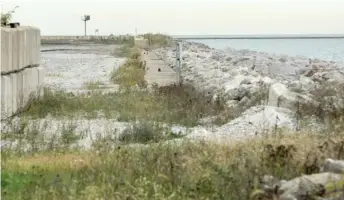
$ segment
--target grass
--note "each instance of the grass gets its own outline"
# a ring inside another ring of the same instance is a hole
[[[224,112],[229,116],[228,112],[224,108],[224,102],[220,101],[212,102],[210,98],[204,93],[197,91],[190,85],[174,86],[156,88],[149,92],[145,89],[146,85],[144,78],[145,72],[145,65],[141,62],[140,53],[136,48],[121,67],[111,73],[111,80],[115,83],[120,85],[121,91],[113,94],[101,94],[100,92],[94,91],[89,94],[75,96],[62,91],[52,91],[46,88],[44,97],[39,100],[32,103],[23,115],[35,118],[43,118],[50,114],[56,117],[74,117],[81,112],[89,118],[96,118],[101,110],[109,119],[117,116],[120,121],[134,121],[139,120],[160,122],[170,124],[178,124],[188,126],[193,126],[197,125],[200,119],[208,116],[214,116]],[[86,88],[95,89],[99,87],[99,83],[87,83]],[[133,90],[129,88],[138,85],[142,90]],[[229,118],[225,118],[219,121],[223,123]]]
[[[141,59],[140,50],[135,48],[131,52],[131,53],[124,64],[118,69],[115,70],[111,73],[110,78],[113,82],[120,85],[121,86],[126,88],[131,87],[137,85],[140,87],[145,87],[146,83],[144,78],[146,70],[145,65]]]
[[[96,118],[99,111],[103,112],[108,119],[117,116],[120,121],[131,121],[140,120],[161,122],[169,124],[178,124],[188,126],[195,126],[201,118],[208,116],[212,116],[222,112],[222,105],[211,103],[208,97],[198,93],[190,86],[185,86],[181,87],[168,87],[158,89],[152,93],[144,91],[124,91],[111,94],[102,94],[94,92],[89,95],[83,95],[75,96],[63,91],[52,91],[46,88],[43,98],[37,101],[32,102],[25,113],[21,115],[34,118],[43,118],[50,114],[55,117],[67,117],[71,118],[76,117],[78,113],[82,113],[89,118]]]
[[[329,157],[343,159],[344,155],[340,150],[342,148],[343,134],[339,132],[335,135],[315,135],[307,133],[296,135],[285,134],[284,136],[250,140],[242,142],[231,142],[220,145],[209,142],[205,143],[197,143],[185,141],[181,143],[161,144],[163,143],[152,144],[142,147],[120,146],[114,150],[103,152],[90,151],[57,153],[53,152],[39,152],[33,155],[19,156],[12,154],[5,154],[2,158],[2,197],[8,199],[150,199],[248,199],[252,191],[258,187],[260,179],[263,175],[269,174],[282,179],[288,179],[305,174],[318,172],[324,158]]]
[[[170,46],[173,42],[173,38],[167,35],[159,33],[147,33],[140,35],[147,39],[148,39],[149,46],[152,48],[156,48]],[[129,47],[133,47],[135,44],[135,36],[129,35],[116,35],[116,36],[111,34],[109,38],[105,39],[94,38],[92,39],[94,42],[98,42],[110,44],[116,44]]]
[[[115,49],[113,53],[111,54],[118,57],[128,57],[132,54],[134,47],[134,45],[132,44],[126,44],[122,45]]]
[[[101,38],[101,39],[97,37],[93,37],[92,40],[95,42],[99,42],[109,44],[127,45],[129,45],[133,46],[134,44],[134,36],[126,35],[116,35],[111,34],[108,38]]]
[[[84,84],[84,87],[89,90],[95,90],[100,89],[101,82],[99,81],[90,81],[92,82],[88,82]]]
[[[164,141],[173,139],[183,137],[183,135],[170,132],[167,128],[162,126],[158,123],[153,124],[151,123],[139,122],[141,123],[135,123],[132,127],[128,127],[120,136],[118,140],[124,144],[139,143],[146,144],[153,143],[157,143],[161,141]]]

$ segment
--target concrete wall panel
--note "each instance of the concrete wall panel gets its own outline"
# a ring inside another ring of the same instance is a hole
[[[1,119],[7,118],[7,117],[11,116],[12,110],[12,100],[11,89],[12,91],[11,78],[8,76],[1,76]]]
[[[11,105],[12,111],[11,109],[11,114],[15,114],[17,112],[18,108],[18,98],[17,93],[18,95],[17,88],[17,73],[14,73],[9,75],[11,80],[11,83],[12,87],[10,93],[11,91],[12,101]]]
[[[36,98],[43,82],[44,78],[44,67],[38,67],[40,63],[40,30],[36,28],[32,27],[5,28],[1,27],[1,95],[1,118],[3,119],[11,116],[19,111],[26,106],[30,99],[31,98]]]
[[[24,106],[28,103],[30,99],[38,97],[37,96],[38,78],[38,70],[35,68],[28,68],[23,71],[23,102],[22,106]]]
[[[32,49],[33,38],[32,31],[31,29],[27,29],[26,32],[26,38],[29,38],[25,40],[26,46],[28,49]],[[33,57],[33,51],[27,51],[27,66],[32,65],[33,61],[32,55]]]
[[[7,72],[12,71],[12,33],[11,35],[12,31],[9,29],[5,29],[1,28],[1,36],[4,40],[1,41],[2,50],[1,59],[2,63],[3,63],[1,67],[1,72]]]
[[[43,97],[44,93],[43,82],[44,84],[45,71],[43,67],[37,67],[36,70],[37,68],[38,76],[38,84],[37,88],[38,94],[38,98],[39,98]]]
[[[6,34],[4,29],[1,29],[1,72],[4,71],[8,71],[7,67],[9,66],[7,62],[8,62],[8,59],[2,59],[7,56],[9,55],[7,55],[8,47],[7,49],[8,43],[7,45],[8,41],[8,38],[7,40],[8,34]]]
[[[19,66],[19,56],[20,58],[19,49],[19,44],[20,42],[18,36],[19,36],[18,31],[11,31],[12,45],[12,55],[11,53],[12,59],[12,71],[14,70],[18,70],[23,67],[26,67],[24,66]]]
[[[39,70],[38,72],[37,67],[33,68],[30,68],[26,69],[31,71],[30,74],[31,74],[29,79],[30,81],[30,92],[31,90],[30,98],[37,98],[39,83]]]
[[[19,70],[26,67],[34,65],[40,65],[40,30],[36,28],[32,27],[5,28],[1,27],[1,70],[2,74],[5,73],[10,73],[14,71]]]
[[[16,73],[17,77],[17,85],[16,83],[17,89],[17,108],[19,109],[23,107],[24,106],[23,97],[24,94],[23,93],[24,86],[23,83],[23,75],[24,75],[23,71],[19,71],[21,72]]]
[[[20,67],[24,66],[28,66],[28,64],[26,56],[26,41],[25,28],[19,27],[18,30],[18,40],[22,42],[18,42],[19,60],[18,59],[19,65]]]

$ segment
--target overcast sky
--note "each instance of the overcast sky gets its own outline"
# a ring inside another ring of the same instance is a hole
[[[160,32],[174,35],[223,34],[227,35],[232,34],[344,34],[344,0],[227,0],[135,0],[20,0],[4,0],[3,5],[4,13],[17,5],[19,6],[13,17],[13,21],[18,21],[23,25],[30,25],[39,27],[43,35],[84,35],[84,25],[80,18],[84,14],[89,14],[92,18],[87,24],[87,30],[89,34],[94,34],[95,29],[99,29],[99,35],[135,33],[135,27],[139,33],[150,32]]]

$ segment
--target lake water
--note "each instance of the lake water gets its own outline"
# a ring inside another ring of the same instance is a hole
[[[324,60],[333,61],[337,62],[344,66],[344,39],[208,39],[204,40],[188,40],[192,41],[205,44],[212,48],[219,49],[223,50],[229,47],[236,49],[248,49],[252,50],[265,52],[269,53],[282,54],[293,56],[299,55],[304,56],[311,58],[316,58]]]

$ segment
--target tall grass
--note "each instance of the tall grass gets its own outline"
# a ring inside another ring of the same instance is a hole
[[[148,40],[149,46],[153,48],[170,46],[173,42],[173,38],[170,36],[164,34],[158,33],[146,33],[139,36],[141,36]],[[116,44],[120,45],[129,46],[131,47],[135,45],[135,36],[131,35],[110,35],[109,37],[105,38],[94,37],[91,41],[112,44]]]
[[[144,91],[122,91],[111,94],[102,94],[97,92],[93,92],[89,94],[75,96],[63,91],[53,91],[46,88],[44,96],[39,100],[31,103],[26,112],[20,115],[35,118],[43,118],[49,115],[56,117],[66,117],[73,118],[81,115],[90,118],[97,118],[99,111],[104,113],[107,118],[112,118],[116,117],[121,121],[128,121],[143,120],[161,122],[171,124],[178,124],[188,126],[193,126],[197,125],[199,120],[205,117],[216,115],[224,111],[221,106],[211,102],[209,97],[195,91],[191,86],[159,88],[151,93]]]
[[[19,157],[14,154],[5,154],[2,158],[2,197],[6,199],[140,199],[243,199],[249,199],[252,191],[259,187],[259,183],[263,175],[269,174],[282,179],[288,179],[305,174],[319,172],[324,157],[329,157],[343,159],[344,155],[339,150],[342,143],[342,134],[338,133],[329,139],[326,135],[314,135],[305,133],[297,135],[288,135],[276,138],[267,138],[251,140],[243,142],[225,142],[221,145],[211,143],[177,142],[150,144],[142,147],[136,146],[119,146],[112,150],[107,149],[77,152],[78,151],[60,153],[44,152]],[[324,143],[328,143],[325,149]]]
[[[131,51],[126,61],[120,68],[113,71],[110,78],[113,82],[127,88],[130,87],[137,85],[140,87],[144,87],[146,86],[146,82],[144,78],[146,69],[145,70],[145,65],[142,59],[141,58],[141,54],[139,49],[136,48]]]

